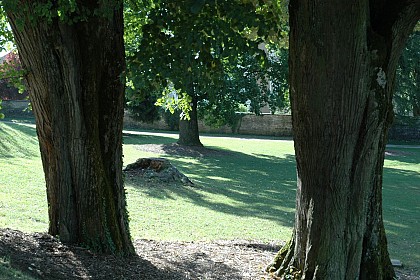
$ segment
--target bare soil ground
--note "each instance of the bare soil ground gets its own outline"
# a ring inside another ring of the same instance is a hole
[[[84,248],[64,245],[59,240],[44,233],[25,234],[19,231],[8,229],[0,229],[0,257],[5,257],[9,259],[12,266],[39,279],[150,279],[270,279],[268,274],[264,273],[264,268],[274,256],[279,247],[273,244],[264,244],[257,242],[235,240],[231,241],[218,241],[210,243],[204,242],[166,242],[146,240],[136,240],[134,244],[138,256],[127,258],[119,258],[95,254]]]
[[[254,279],[273,279],[264,272],[264,268],[271,260],[280,247],[276,244],[266,244],[256,241],[245,241],[241,240],[206,242],[167,242],[147,240],[137,240],[133,242],[138,256],[127,258],[121,258],[96,254],[87,249],[79,247],[64,245],[57,239],[45,233],[26,234],[19,231],[8,229],[0,229],[0,257],[8,259],[13,267],[38,279],[52,280],[63,279],[128,279],[132,280],[143,279],[171,279],[175,280],[192,279]],[[397,270],[399,280],[415,280],[420,278],[404,270]]]

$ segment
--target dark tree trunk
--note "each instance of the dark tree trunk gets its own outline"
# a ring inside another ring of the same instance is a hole
[[[294,274],[305,279],[393,279],[394,273],[389,257],[382,217],[382,177],[385,147],[388,128],[393,120],[392,96],[396,66],[405,41],[420,16],[419,4],[406,1],[388,7],[385,1],[338,1],[316,2],[309,0],[291,0],[289,8],[290,16],[290,83],[295,147],[298,177],[297,206],[293,236],[287,247],[278,253],[273,264],[268,269],[280,276]]]
[[[184,146],[203,146],[199,138],[198,120],[197,107],[197,97],[193,96],[191,106],[191,111],[189,112],[190,120],[180,120],[179,127],[179,139],[177,143]]]
[[[32,8],[33,1],[19,1],[19,10],[8,10],[8,15],[14,34],[22,64],[28,72],[26,77],[32,105],[35,116],[46,183],[49,214],[49,234],[58,235],[63,242],[81,244],[101,252],[125,255],[134,253],[128,226],[125,195],[122,176],[122,131],[124,88],[124,79],[123,74],[125,67],[123,37],[122,3],[106,15],[92,15],[94,10],[99,11],[105,8],[95,1],[85,2],[91,13],[86,15],[86,20],[70,23],[62,22],[55,16],[49,23],[45,18],[35,18],[35,22],[28,19],[37,13]],[[19,26],[22,20],[26,21],[24,26]]]
[[[413,111],[413,116],[418,117],[420,116],[420,92],[418,92],[414,94],[412,103]],[[417,84],[420,84],[420,73],[416,74],[419,76]]]

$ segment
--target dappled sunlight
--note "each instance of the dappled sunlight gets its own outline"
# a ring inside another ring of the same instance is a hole
[[[270,155],[254,153],[252,155],[258,158],[269,160],[276,159],[288,159],[292,157],[293,158],[295,157],[294,154],[284,154],[274,155]]]
[[[400,223],[396,223],[389,221],[385,220],[385,224],[386,223],[389,225],[387,226],[394,227],[405,228],[409,228],[408,226]]]
[[[418,172],[419,169],[420,171],[420,163],[411,163],[403,162],[396,160],[389,160],[385,162],[385,166],[389,168],[392,168],[398,171],[411,171]],[[420,154],[419,157],[420,159]]]
[[[169,193],[177,193],[181,197],[199,206],[205,206],[212,210],[240,216],[258,217],[284,223],[291,227],[293,218],[282,221],[279,211],[294,212],[295,202],[295,181],[296,176],[294,159],[294,155],[277,153],[278,157],[270,154],[255,153],[258,155],[229,151],[229,156],[220,156],[214,155],[196,158],[165,155],[178,169],[196,183],[196,187],[182,188],[173,188],[169,187],[164,189],[160,187],[152,190],[139,188],[148,195],[160,199],[174,197]],[[217,147],[216,139],[211,138],[212,149]],[[276,146],[276,141],[270,140],[271,144]],[[256,143],[257,147],[262,145]],[[239,141],[237,138],[232,141]]]
[[[126,166],[131,163],[133,163],[139,158],[139,154],[138,152],[133,145],[123,145],[123,162],[124,166]],[[142,152],[141,157],[156,157],[156,154],[149,152]]]
[[[229,141],[216,142],[217,138],[207,138],[202,142],[211,141],[211,148],[206,146],[210,152],[204,155],[190,156],[183,156],[177,153],[171,154],[169,149],[163,148],[164,153],[157,156],[167,158],[175,166],[192,180],[195,186],[166,185],[149,183],[145,184],[135,178],[126,178],[129,211],[132,222],[133,234],[144,236],[156,235],[161,236],[176,236],[183,240],[192,240],[210,235],[217,239],[229,239],[239,234],[245,238],[252,238],[257,235],[261,238],[270,239],[276,236],[286,239],[290,236],[294,218],[296,176],[294,156],[288,153],[284,154],[278,152],[273,154],[274,147],[278,144],[273,140],[264,142],[264,149],[271,152],[266,154],[257,151],[262,145],[256,141],[247,141],[246,145],[252,142],[252,151],[245,153],[235,151],[227,145]],[[142,143],[140,138],[138,143],[132,139],[132,145],[125,145],[124,150],[135,153],[131,158],[145,157],[146,153],[140,149],[135,149]],[[233,139],[231,146],[236,147],[241,146],[238,139]],[[288,146],[287,153],[294,146],[289,143],[283,142]],[[133,205],[134,201],[144,201],[141,206],[138,202]],[[147,139],[155,144],[157,139]],[[223,150],[220,150],[219,144],[223,145]],[[160,223],[160,227],[153,223]],[[157,211],[159,215],[153,213]]]
[[[159,235],[173,236],[171,231],[176,232],[180,239],[204,238],[209,231],[217,231],[215,238],[228,238],[233,235],[232,231],[240,232],[243,236],[251,237],[263,229],[268,233],[261,236],[274,236],[278,233],[286,239],[290,235],[294,219],[296,192],[296,168],[292,141],[278,142],[274,140],[265,140],[263,145],[259,141],[235,139],[231,141],[215,138],[203,138],[202,143],[213,150],[223,149],[223,154],[214,153],[204,156],[183,156],[179,154],[161,154],[157,156],[167,158],[196,184],[194,187],[178,186],[141,187],[128,181],[132,187],[130,193],[135,192],[142,199],[154,204],[143,209],[147,212],[156,207],[161,215],[150,219],[148,215],[144,216],[149,221],[142,224],[146,229],[137,228],[134,232],[144,236]],[[409,265],[420,261],[415,255],[411,254],[409,259],[401,254],[405,251],[420,251],[420,242],[418,234],[420,211],[417,200],[420,195],[420,166],[417,158],[420,158],[419,150],[410,150],[405,154],[403,150],[388,156],[385,162],[383,191],[384,201],[384,217],[391,254]],[[146,154],[138,149],[131,149],[137,154],[136,158]],[[139,210],[132,210],[129,202],[130,213],[137,217]],[[148,138],[151,143],[156,143],[159,139]],[[133,146],[143,144],[132,139]],[[155,222],[159,223],[163,226],[150,226]],[[170,217],[161,218],[166,215]]]
[[[0,122],[0,157],[7,158],[7,157],[22,158],[35,158],[40,156],[38,142],[36,136],[36,132],[34,127],[26,126],[8,122]]]
[[[387,149],[386,153],[385,154],[385,166],[391,167],[394,166],[401,167],[402,165],[405,169],[411,165],[417,166],[417,170],[419,170],[420,168],[420,149],[410,149],[394,148],[391,150]],[[410,168],[407,170],[411,170]]]
[[[255,169],[251,169],[249,170],[246,171],[250,174],[249,175],[253,176],[252,175],[270,176],[271,175],[267,172],[261,170]]]
[[[384,223],[388,239],[388,244],[391,257],[401,260],[406,267],[413,267],[420,262],[420,255],[412,253],[420,251],[420,235],[418,234],[420,227],[420,209],[418,199],[420,196],[420,165],[409,163],[414,160],[406,158],[407,154],[400,152],[400,155],[394,154],[393,160],[386,160],[385,165],[383,179],[383,209]],[[410,155],[419,155],[419,150],[409,150]]]
[[[232,180],[228,178],[217,176],[207,176],[208,179],[220,181],[227,182],[231,182]]]

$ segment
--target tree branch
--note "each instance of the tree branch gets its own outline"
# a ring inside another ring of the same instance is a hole
[[[388,63],[385,67],[389,69],[394,69],[398,63],[398,59],[402,51],[409,36],[412,32],[416,24],[420,19],[420,0],[403,0],[399,1],[387,0],[370,0],[370,28],[374,35],[372,40],[376,40],[378,38],[386,49],[384,53],[386,57],[383,57],[383,61],[388,61]]]

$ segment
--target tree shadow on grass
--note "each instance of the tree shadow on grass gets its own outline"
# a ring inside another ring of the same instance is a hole
[[[38,154],[38,150],[33,148],[34,146],[38,147],[38,142],[36,136],[36,132],[35,128],[26,125],[22,125],[13,123],[0,122],[0,157],[6,158],[23,157],[36,157]]]
[[[172,137],[157,136],[151,135],[139,135],[127,133],[123,133],[123,143],[129,145],[133,145],[146,144],[170,144],[176,142],[176,139]]]
[[[182,172],[188,176],[194,182],[196,186],[176,186],[159,184],[159,187],[155,187],[151,184],[144,184],[143,178],[128,177],[127,182],[143,193],[158,199],[174,199],[174,197],[182,197],[196,205],[227,214],[244,217],[255,217],[270,220],[288,227],[292,226],[294,219],[296,181],[295,160],[294,155],[287,154],[281,157],[257,154],[248,154],[232,151],[223,150],[217,147],[205,147],[208,151],[205,156],[193,157],[185,157],[174,151],[172,145],[163,145],[161,156],[167,158]],[[222,196],[227,199],[214,200],[210,197],[215,195]],[[155,136],[152,141],[156,143],[166,140]],[[137,144],[143,144],[145,139],[143,138],[138,140]],[[131,143],[136,143],[134,138]]]
[[[390,148],[387,148],[385,154],[385,159],[388,160],[398,161],[403,163],[416,164],[420,163],[420,149],[416,148],[407,148],[394,147]]]
[[[388,239],[388,243],[391,257],[402,261],[406,268],[414,270],[418,276],[420,273],[420,237],[419,233],[420,225],[420,206],[419,202],[420,192],[420,173],[416,172],[392,168],[384,168],[383,182],[383,210],[384,222]]]

